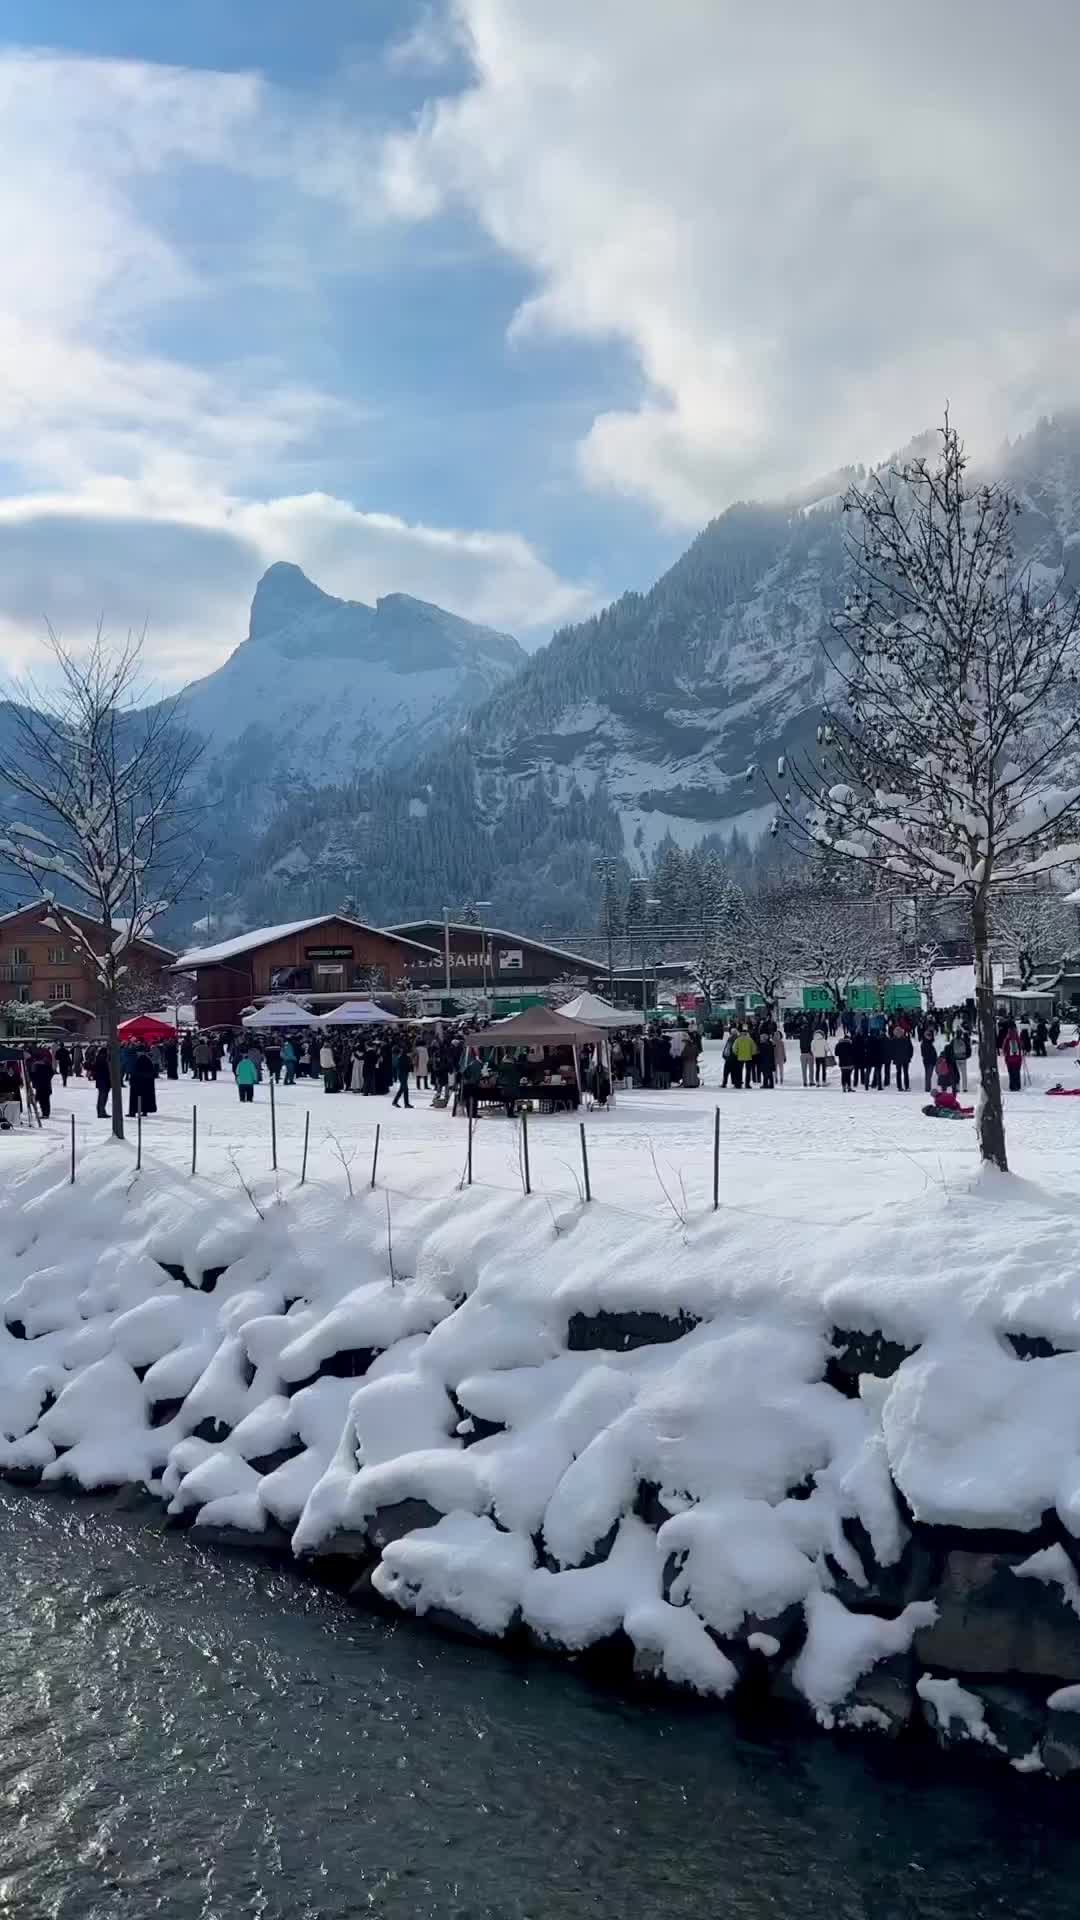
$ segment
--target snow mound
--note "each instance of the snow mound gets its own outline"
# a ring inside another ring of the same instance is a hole
[[[0,1197],[0,1471],[21,1480],[149,1487],[179,1521],[316,1554],[354,1554],[382,1601],[488,1637],[520,1632],[573,1653],[607,1641],[628,1648],[637,1669],[716,1698],[731,1692],[748,1666],[785,1662],[792,1686],[825,1725],[888,1727],[881,1701],[858,1690],[877,1666],[903,1667],[938,1616],[932,1594],[916,1589],[911,1529],[1037,1532],[1051,1515],[1058,1536],[1011,1555],[1018,1605],[1041,1585],[1080,1613],[1071,1542],[1080,1538],[1080,1351],[1053,1351],[1054,1336],[1080,1335],[1080,1222],[1034,1187],[943,1195],[901,1215],[891,1206],[810,1243],[796,1268],[784,1244],[732,1214],[674,1229],[594,1204],[555,1221],[544,1201],[479,1189],[398,1201],[391,1249],[383,1195],[336,1198],[316,1188],[243,1194],[94,1161],[75,1187],[50,1163],[9,1181]],[[926,1711],[985,1745],[980,1700],[954,1680],[924,1674],[917,1687]],[[851,1330],[883,1330],[893,1345],[889,1378],[830,1371]],[[1037,1342],[1018,1350],[1007,1336],[1019,1327]]]

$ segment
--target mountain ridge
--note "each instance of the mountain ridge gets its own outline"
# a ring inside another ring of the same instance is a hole
[[[499,913],[580,926],[584,901],[596,899],[596,858],[621,857],[625,874],[647,875],[667,844],[733,844],[741,858],[767,830],[775,810],[760,783],[748,785],[747,770],[811,739],[829,683],[823,647],[844,590],[843,494],[864,468],[836,470],[784,501],[737,503],[711,521],[649,591],[627,593],[590,619],[559,632],[469,713],[460,735],[416,760],[328,791],[303,808],[281,810],[258,857],[258,879],[241,894],[244,912],[286,897],[320,903],[345,891],[360,894],[372,912],[394,917],[437,910],[444,899],[493,898]],[[1080,420],[1063,414],[1002,448],[989,470],[1012,485],[1020,498],[1017,545],[1045,583],[1080,580]],[[933,436],[923,433],[908,446],[932,451]]]

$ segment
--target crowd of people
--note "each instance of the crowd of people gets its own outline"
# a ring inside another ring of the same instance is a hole
[[[542,1048],[489,1049],[482,1059],[469,1046],[478,1023],[468,1019],[432,1027],[403,1025],[350,1033],[348,1029],[286,1032],[192,1031],[154,1045],[131,1043],[121,1046],[119,1065],[130,1117],[156,1113],[158,1078],[216,1081],[226,1071],[234,1079],[241,1104],[251,1104],[260,1083],[320,1082],[326,1094],[346,1092],[364,1097],[392,1095],[392,1105],[410,1108],[410,1089],[430,1092],[432,1105],[475,1112],[481,1093],[498,1098],[512,1114],[524,1098],[558,1081]],[[924,1014],[838,1011],[776,1015],[768,1008],[713,1028],[721,1044],[722,1088],[770,1090],[781,1084],[797,1053],[802,1087],[827,1087],[835,1071],[842,1093],[882,1090],[908,1091],[917,1054],[932,1111],[967,1114],[957,1096],[968,1091],[969,1064],[976,1046],[968,1011],[958,1008]],[[577,1072],[561,1063],[570,1105],[583,1093],[596,1105],[607,1105],[614,1084],[659,1089],[699,1086],[702,1036],[695,1023],[680,1015],[674,1023],[613,1030],[604,1048],[581,1047]],[[112,1077],[107,1045],[76,1041],[18,1049],[0,1061],[0,1130],[17,1124],[25,1109],[50,1117],[54,1082],[88,1077],[96,1087],[98,1118],[108,1117]],[[1060,1020],[1000,1019],[996,1043],[1012,1091],[1022,1090],[1027,1056],[1045,1057],[1060,1042]]]
[[[748,1090],[783,1085],[789,1055],[797,1052],[803,1087],[828,1086],[832,1069],[838,1072],[841,1091],[910,1090],[910,1074],[917,1050],[923,1071],[923,1092],[934,1097],[935,1108],[963,1113],[957,1094],[968,1091],[969,1062],[977,1048],[968,1010],[955,1008],[914,1016],[908,1012],[859,1014],[846,1009],[812,1014],[792,1014],[781,1022],[771,1011],[732,1021],[717,1034],[722,1043],[722,1086]],[[1021,1091],[1025,1058],[1031,1053],[1044,1058],[1058,1043],[1062,1026],[1058,1019],[1017,1022],[1006,1016],[997,1025],[997,1048],[1007,1072],[1010,1091]]]

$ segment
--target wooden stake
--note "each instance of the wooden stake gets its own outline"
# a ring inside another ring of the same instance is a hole
[[[71,1184],[75,1184],[76,1174],[76,1135],[75,1116],[73,1112],[71,1116],[71,1167],[70,1178]]]
[[[268,1080],[270,1095],[271,1136],[272,1150],[272,1170],[277,1171],[277,1147],[276,1124],[275,1091],[275,1083],[271,1073]]]
[[[473,1182],[473,1115],[471,1106],[467,1116],[468,1133],[467,1154],[467,1184],[471,1186]]]
[[[715,1111],[713,1151],[713,1211],[719,1210],[719,1172],[720,1150],[720,1110],[718,1105]]]
[[[381,1132],[381,1123],[377,1123],[375,1133],[370,1185],[373,1190],[375,1186]]]
[[[524,1190],[526,1195],[531,1195],[531,1182],[528,1135],[528,1114],[524,1109],[521,1116],[522,1126],[523,1160],[523,1172]]]
[[[585,1198],[587,1202],[591,1202],[592,1196],[587,1148],[584,1123],[580,1122],[579,1128],[584,1180]]]
[[[308,1154],[310,1119],[310,1110],[307,1110],[305,1116],[305,1125],[303,1146],[302,1165],[300,1181],[301,1185],[305,1183]]]
[[[192,1154],[191,1175],[195,1177],[197,1161],[197,1106],[193,1104],[192,1115]]]
[[[137,1114],[137,1146],[136,1169],[137,1171],[141,1170],[142,1154],[142,1112],[141,1104]]]

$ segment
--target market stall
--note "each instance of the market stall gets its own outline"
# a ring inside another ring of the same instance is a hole
[[[177,1026],[157,1016],[149,1015],[133,1016],[119,1024],[116,1035],[121,1046],[128,1045],[152,1046],[177,1041]]]
[[[604,1030],[542,1007],[534,1007],[468,1036],[468,1052],[475,1055],[490,1049],[518,1057],[525,1050],[516,1084],[505,1069],[482,1076],[468,1087],[470,1104],[504,1104],[509,1111],[517,1101],[534,1098],[541,1111],[580,1104],[582,1085],[580,1050],[583,1045],[593,1046],[601,1059],[606,1045]],[[568,1065],[550,1057],[565,1049],[571,1057]]]
[[[294,1001],[282,999],[270,1002],[242,1016],[242,1024],[245,1029],[254,1031],[281,1030],[292,1028],[315,1028],[319,1023],[309,1011]]]
[[[318,1023],[327,1028],[393,1026],[403,1024],[397,1016],[383,1009],[370,1000],[344,1001]]]

